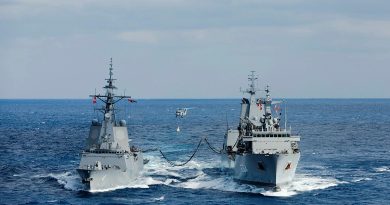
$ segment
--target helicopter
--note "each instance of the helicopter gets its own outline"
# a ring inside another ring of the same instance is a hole
[[[176,118],[179,117],[183,118],[187,115],[187,111],[190,109],[193,109],[191,108],[180,108],[176,109]]]

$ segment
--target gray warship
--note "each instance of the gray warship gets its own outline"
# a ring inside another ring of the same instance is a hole
[[[80,164],[77,170],[88,191],[112,189],[128,185],[131,181],[136,179],[140,174],[143,168],[143,157],[142,153],[138,148],[129,145],[129,141],[126,120],[117,121],[116,116],[116,110],[114,105],[122,99],[128,99],[129,102],[133,102],[130,96],[119,96],[114,94],[115,89],[113,76],[112,59],[111,59],[109,71],[109,77],[107,80],[107,85],[103,87],[105,90],[105,94],[91,95],[95,104],[97,98],[105,105],[100,108],[95,110],[102,112],[103,116],[102,120],[93,119],[90,128],[89,135],[86,141],[86,148],[82,151],[81,156]]]
[[[268,85],[265,90],[266,94],[266,98],[256,98],[256,93],[259,91],[255,85],[256,78],[253,70],[248,79],[250,80],[249,88],[242,92],[249,94],[249,99],[243,98],[241,104],[241,112],[239,126],[235,129],[228,129],[226,134],[222,152],[222,158],[234,172],[234,179],[246,183],[263,185],[271,187],[275,190],[280,190],[280,185],[287,184],[293,180],[300,157],[300,152],[299,147],[300,136],[291,134],[291,128],[287,130],[287,118],[285,117],[285,124],[283,129],[280,124],[281,121],[280,102],[272,101]],[[272,112],[272,106],[276,107]]]

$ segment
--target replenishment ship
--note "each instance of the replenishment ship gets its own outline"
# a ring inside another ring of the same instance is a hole
[[[280,190],[280,185],[288,183],[293,180],[300,157],[299,143],[300,137],[291,133],[291,128],[287,130],[287,119],[284,120],[285,124],[283,129],[280,124],[281,118],[280,106],[281,102],[273,102],[270,93],[269,86],[265,88],[266,98],[256,98],[256,93],[260,91],[255,85],[256,78],[253,70],[248,79],[250,80],[249,88],[243,92],[249,94],[249,98],[243,98],[241,104],[241,112],[239,124],[236,129],[228,129],[225,138],[223,149],[223,159],[227,161],[229,167],[233,169],[234,179],[248,183],[265,185],[273,187],[275,191]]]

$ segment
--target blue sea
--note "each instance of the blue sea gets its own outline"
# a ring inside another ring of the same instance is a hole
[[[116,189],[92,193],[84,191],[76,171],[80,158],[79,153],[84,147],[91,119],[101,117],[93,109],[102,105],[93,105],[91,100],[0,100],[0,204],[202,204],[369,204],[390,204],[390,99],[288,99],[287,104],[288,124],[294,133],[301,135],[301,158],[294,181],[279,192],[271,192],[257,186],[244,184],[234,181],[231,176],[221,165],[220,156],[211,151],[206,144],[202,144],[198,153],[186,166],[173,167],[156,151],[145,152],[144,157],[150,160],[145,166],[141,177],[127,186]],[[131,142],[145,150],[160,148],[168,158],[179,163],[187,160],[192,153],[201,137],[207,137],[213,146],[221,147],[227,126],[237,126],[240,107],[240,99],[213,100],[173,100],[141,100],[132,104],[122,103],[117,106],[121,111],[116,118],[127,119]],[[175,110],[180,107],[190,107],[187,116],[181,119],[175,118]],[[179,125],[181,132],[175,131]]]

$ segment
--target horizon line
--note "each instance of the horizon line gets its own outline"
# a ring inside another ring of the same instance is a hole
[[[390,99],[390,97],[322,97],[324,98],[318,97],[296,97],[282,98],[276,97],[272,99],[279,99],[277,100],[283,99],[287,99],[296,100],[294,99],[301,100],[299,99],[306,100],[311,100],[309,99],[316,100],[346,100],[363,99],[361,100],[368,99]],[[242,98],[135,98],[135,100],[233,100],[240,99]],[[0,100],[88,100],[92,98],[90,98],[0,98]]]

